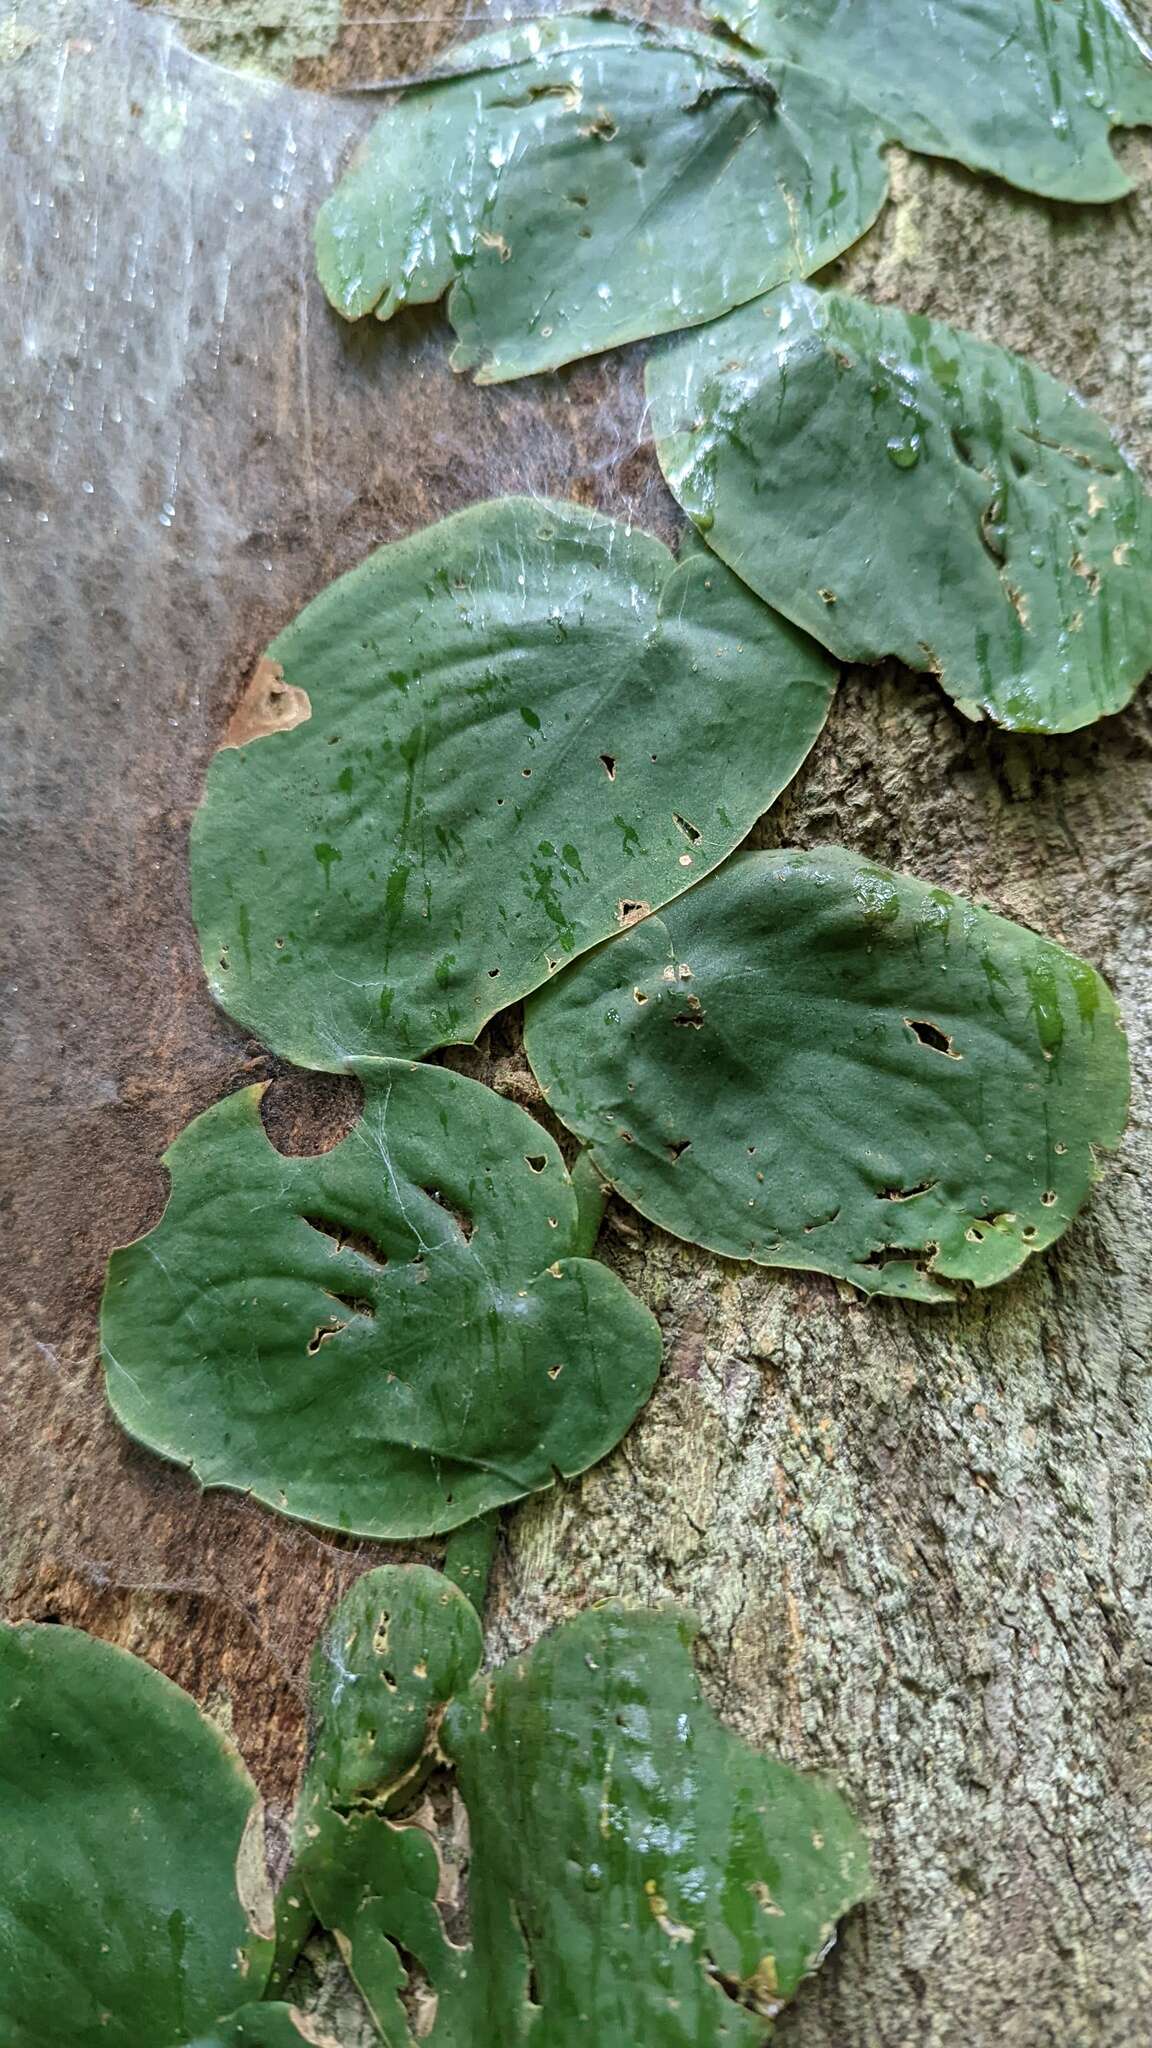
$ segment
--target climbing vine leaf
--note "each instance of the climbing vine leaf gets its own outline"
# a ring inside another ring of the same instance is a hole
[[[878,214],[888,187],[877,125],[840,84],[785,64],[770,69],[714,38],[597,13],[558,16],[489,35],[451,51],[383,115],[317,220],[320,279],[332,304],[350,320],[372,312],[385,321],[402,305],[438,299],[451,286],[447,311],[459,339],[452,363],[488,383],[541,371],[634,339],[706,320],[786,280],[819,269],[858,237]]]
[[[125,1428],[153,1449],[192,1467],[202,1483],[243,1489],[291,1516],[365,1535],[406,1537],[446,1530],[593,1464],[617,1443],[653,1387],[661,1350],[656,1322],[608,1269],[571,1252],[580,1227],[577,1199],[555,1144],[522,1109],[449,1070],[383,1060],[356,1068],[365,1093],[361,1121],[338,1146],[317,1156],[283,1157],[262,1130],[259,1087],[237,1092],[196,1119],[167,1152],[173,1191],[163,1218],[146,1237],[112,1255],[104,1294],[103,1335],[109,1400]]]
[[[1068,732],[1122,707],[1152,664],[1152,500],[1099,419],[1077,396],[1022,358],[927,319],[797,284],[660,350],[648,367],[648,389],[661,466],[673,491],[715,551],[761,595],[844,660],[874,662],[893,654],[913,668],[931,670],[965,713],[1025,731]]]
[[[710,0],[710,10],[772,64],[782,59],[813,68],[829,81],[841,83],[874,111],[888,135],[914,149],[991,172],[1026,190],[1068,200],[1107,201],[1123,196],[1132,186],[1109,146],[1112,127],[1152,122],[1152,52],[1118,0],[857,0]]]
[[[410,2048],[407,2004],[433,2048],[510,2048],[547,2039],[548,2048],[656,2048],[761,2044],[775,2014],[830,1946],[837,1920],[867,1889],[866,1845],[832,1788],[752,1750],[723,1728],[702,1697],[689,1652],[695,1624],[681,1611],[602,1606],[572,1618],[520,1659],[478,1678],[480,1635],[463,1594],[432,1572],[385,1566],[363,1579],[326,1628],[312,1669],[317,1753],[299,1810],[297,1879],[308,1887],[320,1918],[336,1932],[389,2048]],[[458,1942],[460,1869],[442,1864],[432,1838],[433,1806],[414,1804],[415,1774],[448,1763],[467,1813],[469,1947]]]
[[[311,1067],[340,1068],[364,1053],[421,1054],[440,1044],[472,1040],[485,1021],[648,905],[664,902],[726,856],[797,770],[821,729],[837,674],[820,649],[770,612],[716,558],[691,548],[678,565],[657,539],[574,505],[511,498],[474,507],[382,550],[330,587],[273,644],[213,766],[192,837],[192,894],[206,970],[217,1001],[282,1054]]]
[[[0,1861],[0,2038],[12,2048],[171,2048],[201,2031],[214,2042],[300,2048],[301,2035],[246,2033],[238,2017],[226,2034],[215,2031],[216,2016],[261,1996],[270,1955],[257,1792],[231,1746],[175,1685],[129,1654],[65,1627],[32,1625],[0,1629],[0,1804],[3,1810],[4,1853]]]
[[[1115,1002],[1095,971],[1058,946],[952,895],[834,848],[740,855],[702,886],[589,956],[532,1001],[525,1030],[528,1055],[554,1111],[591,1146],[593,1160],[618,1191],[655,1223],[724,1256],[839,1275],[867,1292],[946,1300],[961,1280],[983,1287],[1002,1279],[1065,1230],[1096,1178],[1095,1150],[1118,1144],[1127,1112],[1128,1062]]]
[[[248,2006],[214,2025],[209,2031],[184,2044],[184,2048],[341,2048],[339,2044],[311,2018],[289,2005],[277,2003],[261,2003]]]

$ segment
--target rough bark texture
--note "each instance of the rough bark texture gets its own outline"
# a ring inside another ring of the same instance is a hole
[[[670,534],[677,522],[644,434],[639,350],[519,386],[481,392],[451,376],[438,314],[349,333],[328,312],[310,273],[311,214],[371,107],[228,72],[187,52],[160,12],[38,0],[0,28],[5,447],[0,512],[10,596],[2,647],[10,714],[4,926],[15,948],[7,971],[10,1361],[0,1422],[8,1612],[73,1621],[146,1654],[229,1721],[282,1818],[300,1756],[303,1663],[322,1614],[376,1551],[320,1538],[233,1496],[210,1495],[124,1440],[103,1409],[94,1323],[106,1252],[153,1222],[165,1199],[159,1153],[190,1116],[245,1079],[269,1075],[280,1142],[313,1144],[350,1112],[347,1090],[288,1076],[214,1011],[201,983],[185,897],[185,833],[208,759],[257,652],[308,596],[379,542],[501,488],[565,492]],[[894,672],[850,676],[809,766],[759,835],[764,843],[833,839],[975,896],[1083,952],[1113,979],[1131,1025],[1138,1084],[1131,1135],[1083,1221],[1013,1283],[952,1310],[860,1304],[824,1280],[724,1266],[611,1209],[601,1249],[661,1316],[669,1357],[658,1395],[620,1452],[587,1479],[509,1517],[489,1609],[492,1654],[520,1648],[560,1614],[602,1594],[676,1595],[702,1614],[704,1678],[734,1727],[841,1781],[873,1837],[876,1893],[778,2031],[796,2048],[1113,2048],[1144,2037],[1152,2004],[1152,1645],[1149,1633],[1149,1067],[1150,700],[1069,741],[1014,740],[965,723],[928,682]],[[1147,469],[1152,460],[1152,137],[1122,144],[1140,192],[1106,210],[1047,206],[943,165],[898,158],[895,201],[837,280],[1023,349],[1097,403]],[[299,85],[397,72],[448,38],[465,10],[414,20],[395,7],[295,71]],[[532,1100],[512,1021],[454,1062]],[[283,75],[307,43],[279,43],[305,15],[287,5],[263,55]],[[328,1982],[347,2048],[361,2030]]]

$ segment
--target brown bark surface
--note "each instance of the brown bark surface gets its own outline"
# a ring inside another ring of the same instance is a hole
[[[229,1722],[281,1821],[301,1754],[303,1664],[332,1598],[382,1552],[316,1535],[233,1495],[211,1494],[125,1440],[103,1407],[95,1322],[106,1253],[156,1220],[166,1195],[160,1152],[191,1116],[243,1081],[267,1075],[280,1143],[308,1146],[350,1113],[342,1084],[291,1076],[215,1011],[202,984],[186,900],[185,836],[207,762],[263,646],[306,599],[375,546],[475,499],[512,488],[571,495],[670,535],[678,522],[644,432],[640,349],[514,386],[480,390],[452,376],[437,312],[349,332],[329,313],[311,273],[310,219],[371,107],[309,88],[411,68],[465,13],[392,9],[296,67],[296,87],[233,73],[188,52],[160,11],[43,0],[0,25],[3,172],[0,523],[7,590],[0,648],[9,730],[4,862],[7,1244],[2,1273],[12,1338],[0,1422],[5,1597],[9,1614],[72,1621],[145,1654]],[[965,722],[930,683],[894,669],[849,675],[807,769],[758,834],[762,843],[833,840],[965,892],[1066,942],[1110,976],[1128,1016],[1138,1083],[1131,1132],[1086,1214],[1055,1251],[994,1292],[945,1310],[848,1300],[829,1280],[724,1265],[611,1208],[600,1248],[661,1317],[668,1361],[656,1398],[619,1452],[588,1478],[508,1516],[489,1609],[492,1654],[520,1648],[560,1614],[601,1595],[676,1596],[701,1613],[705,1683],[735,1728],[839,1779],[872,1836],[876,1893],[778,2031],[790,2048],[1115,2048],[1147,2038],[1152,1999],[1152,1757],[1149,1034],[1150,700],[1065,741],[1014,739]],[[1055,207],[944,165],[897,157],[894,202],[837,280],[1024,350],[1095,402],[1152,471],[1152,136],[1120,145],[1140,190],[1111,208]],[[532,1099],[513,1020],[453,1062]],[[282,31],[243,30],[281,74],[331,29],[285,0]]]

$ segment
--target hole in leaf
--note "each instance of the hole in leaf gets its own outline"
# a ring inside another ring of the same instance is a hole
[[[678,829],[689,841],[694,846],[699,844],[702,836],[700,832],[695,826],[678,814],[673,813],[674,823]]]
[[[889,1187],[879,1191],[878,1198],[891,1201],[904,1201],[911,1200],[932,1190],[938,1183],[933,1180],[926,1180],[909,1187]]]
[[[422,1190],[453,1222],[465,1242],[470,1242],[474,1229],[474,1220],[468,1213],[455,1207],[445,1200],[439,1189],[426,1187]]]
[[[499,976],[500,972],[500,968],[496,966],[489,969],[488,972],[489,978],[495,978]]]
[[[327,1323],[317,1326],[306,1348],[309,1356],[316,1356],[325,1342],[333,1338],[347,1327],[345,1321],[332,1317]]]
[[[314,1073],[288,1068],[272,1081],[261,1099],[260,1112],[266,1136],[277,1151],[286,1156],[315,1156],[333,1149],[357,1126],[363,1106],[363,1090],[354,1076]]]
[[[531,1171],[535,1174],[543,1173],[547,1165],[547,1155],[525,1155],[526,1161]]]
[[[913,1265],[922,1271],[927,1271],[933,1258],[938,1254],[939,1246],[937,1242],[931,1241],[919,1248],[891,1246],[879,1247],[857,1263],[862,1267],[881,1270],[890,1265],[903,1263]]]
[[[607,754],[601,754],[599,758],[610,780],[615,780],[616,772],[616,763],[615,758]]]
[[[677,1163],[685,1151],[689,1149],[691,1142],[688,1138],[680,1141],[673,1141],[666,1148],[670,1159],[673,1164]]]
[[[388,1255],[368,1236],[312,1215],[304,1215],[300,1218],[311,1229],[329,1240],[333,1255],[347,1251],[352,1253],[382,1270],[388,1265]]]
[[[673,1025],[682,1027],[702,1028],[705,1020],[705,1014],[700,999],[692,993],[687,996],[687,1008],[672,1019]]]
[[[949,1058],[956,1060],[964,1057],[955,1051],[952,1038],[931,1021],[906,1017],[903,1021],[924,1046]]]
[[[1058,1200],[1056,1190],[1048,1189],[1043,1194],[1041,1198],[1042,1204],[1047,1207],[1054,1206]]]
[[[651,907],[649,901],[622,899],[617,905],[617,922],[623,927],[638,921],[650,913]]]
[[[633,999],[638,1006],[644,1006],[648,1001],[648,995],[642,990],[636,987],[633,992]]]

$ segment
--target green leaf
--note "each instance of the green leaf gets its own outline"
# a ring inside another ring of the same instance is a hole
[[[0,1796],[5,1844],[0,1866],[0,2039],[10,2048],[167,2048],[212,2025],[216,2015],[261,1994],[269,1962],[258,1794],[231,1746],[175,1685],[127,1653],[62,1626],[0,1628]]]
[[[656,353],[648,366],[648,391],[661,466],[672,490],[717,553],[759,594],[845,661],[876,662],[890,655],[935,674],[965,714],[1024,731],[1069,732],[1125,705],[1152,662],[1152,501],[1099,418],[1072,393],[1025,360],[935,321],[796,285]]]
[[[339,2048],[339,2044],[306,2015],[286,2004],[261,2003],[247,2007],[219,2022],[207,2032],[186,2044],[186,2048]]]
[[[439,1860],[429,1834],[418,1826],[396,1825],[386,1816],[412,1806],[438,1756],[437,1735],[447,1703],[467,1690],[481,1663],[483,1642],[479,1619],[468,1596],[446,1577],[424,1566],[385,1566],[363,1576],[330,1616],[313,1656],[309,1683],[314,1742],[295,1818],[293,1886],[303,1887],[323,1925],[339,1933],[359,1985],[389,2045],[408,2042],[407,2021],[399,1996],[406,1976],[388,1932],[421,1959],[438,1989],[457,1980],[460,1961],[445,1940],[435,1904],[442,1882]]]
[[[144,1238],[112,1255],[104,1294],[103,1335],[109,1399],[125,1429],[155,1450],[192,1467],[203,1484],[241,1488],[288,1515],[365,1535],[406,1537],[443,1531],[591,1465],[617,1444],[650,1392],[660,1364],[655,1321],[606,1267],[570,1254],[579,1226],[577,1200],[556,1145],[521,1108],[446,1070],[384,1060],[356,1067],[365,1095],[362,1118],[344,1142],[317,1157],[283,1157],[261,1127],[259,1087],[238,1092],[197,1118],[168,1150],[172,1193],[162,1221]]]
[[[1152,50],[1125,16],[1120,0],[879,0],[710,0],[709,11],[769,59],[809,65],[832,83],[842,83],[877,113],[888,135],[914,149],[989,171],[1026,190],[1070,200],[1109,201],[1133,189],[1109,145],[1111,127],[1152,122]]]
[[[1066,1229],[1096,1178],[1095,1149],[1120,1142],[1129,1088],[1126,1046],[1114,1000],[1096,972],[1058,946],[945,892],[831,847],[739,856],[705,884],[586,959],[533,1001],[526,1020],[526,1051],[554,1111],[591,1146],[594,1160],[620,1193],[659,1226],[725,1256],[837,1274],[867,1292],[946,1300],[959,1280],[985,1286],[1001,1280]]]
[[[837,1920],[867,1889],[867,1856],[861,1835],[834,1790],[752,1750],[722,1727],[701,1694],[689,1651],[696,1625],[680,1610],[643,1612],[612,1604],[576,1616],[515,1662],[459,1688],[442,1719],[432,1715],[429,1749],[452,1764],[468,1815],[470,1950],[451,1944],[442,1912],[456,1904],[453,1872],[442,1870],[424,1818],[406,1826],[365,1801],[304,1842],[305,1870],[322,1918],[334,1925],[389,2048],[407,2048],[410,2038],[400,1995],[407,1977],[393,1942],[426,1977],[424,2005],[436,2004],[431,2048],[506,2048],[546,2039],[549,2048],[688,2048],[762,2042],[770,2019],[829,1947]],[[322,1661],[317,1666],[318,1748],[326,1744],[329,1713],[344,1717],[348,1682],[363,1688],[368,1714],[382,1701],[383,1662],[401,1698],[413,1680],[391,1648],[391,1632],[409,1603],[416,1611],[414,1640],[427,1643],[432,1577],[386,1568],[365,1578],[329,1626],[341,1657],[327,1666],[332,1708],[324,1710]],[[449,1587],[442,1610],[452,1633],[464,1627],[462,1597]],[[385,1651],[370,1654],[373,1605],[387,1617]],[[430,1696],[418,1671],[411,1705],[426,1713]]]
[[[725,857],[796,772],[823,725],[836,674],[822,652],[769,612],[717,560],[694,553],[678,566],[658,540],[576,506],[512,498],[474,507],[382,550],[328,589],[274,642],[254,684],[255,699],[312,713],[294,728],[219,751],[192,835],[192,894],[206,970],[217,1001],[282,1054],[308,1066],[340,1070],[357,1057],[471,1041],[487,1020],[648,904],[664,902]],[[251,696],[238,729],[252,729]]]
[[[333,306],[348,319],[437,299],[451,286],[447,312],[460,340],[452,364],[489,383],[534,373],[638,338],[705,321],[785,280],[817,270],[858,238],[878,214],[888,190],[877,125],[840,85],[784,64],[767,69],[716,38],[599,15],[555,17],[472,42],[448,53],[430,79],[407,90],[379,121],[317,220],[320,279]]]

